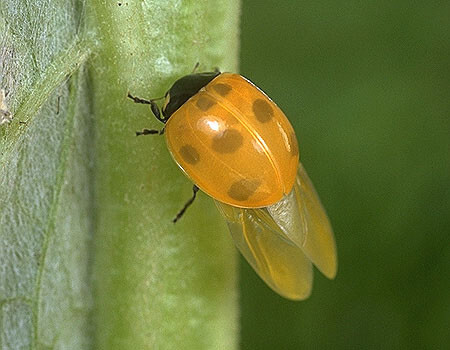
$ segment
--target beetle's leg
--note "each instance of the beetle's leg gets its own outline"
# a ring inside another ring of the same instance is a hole
[[[131,99],[136,103],[143,104],[149,104],[151,108],[151,110],[155,117],[162,122],[165,123],[166,120],[161,117],[161,112],[158,106],[155,101],[162,99],[163,97],[153,99],[149,100],[143,99],[132,95],[128,91],[128,93],[127,97]]]
[[[163,135],[165,130],[165,128],[164,126],[161,130],[151,129],[143,129],[142,131],[138,131],[136,132],[136,136],[145,135],[150,135],[154,134]]]
[[[192,204],[196,197],[196,195],[199,190],[199,188],[195,185],[193,185],[193,194],[191,198],[187,201],[182,209],[178,212],[176,216],[172,221],[175,223],[181,218],[189,206]]]
[[[144,99],[131,95],[130,91],[129,93],[128,91],[127,97],[131,99],[136,103],[145,104],[150,104],[152,103],[151,100],[148,100]]]

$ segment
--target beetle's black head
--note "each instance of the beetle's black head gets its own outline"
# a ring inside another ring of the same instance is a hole
[[[177,80],[172,86],[165,94],[165,100],[164,104],[162,108],[162,113],[166,120],[168,120],[170,116],[190,98],[198,92],[201,88],[205,86],[216,77],[221,73],[217,71],[218,72],[213,72],[195,73],[187,75]]]

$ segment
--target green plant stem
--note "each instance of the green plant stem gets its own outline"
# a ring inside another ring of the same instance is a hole
[[[223,223],[212,202],[206,195],[201,194],[179,222],[174,225],[171,220],[191,194],[191,185],[171,159],[162,136],[133,136],[138,129],[163,127],[152,119],[149,107],[135,104],[126,97],[128,91],[143,98],[160,97],[175,79],[190,72],[196,63],[200,62],[200,70],[210,70],[217,66],[225,70],[237,70],[238,1],[165,1],[107,2],[98,0],[91,3],[92,12],[91,27],[100,34],[101,44],[90,72],[92,91],[92,110],[95,117],[95,201],[96,205],[94,263],[95,308],[94,313],[95,349],[232,349],[237,346],[238,314],[236,282],[236,253]]]

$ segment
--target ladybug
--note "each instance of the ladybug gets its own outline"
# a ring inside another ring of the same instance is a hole
[[[165,125],[161,130],[144,129],[136,135],[164,134],[168,148],[174,160],[189,179],[194,183],[193,195],[173,221],[178,221],[194,200],[199,189],[213,198],[217,207],[225,219],[237,248],[263,280],[275,291],[288,299],[299,300],[307,298],[311,293],[313,278],[312,263],[329,279],[335,278],[337,267],[337,255],[333,232],[325,211],[313,186],[299,159],[298,142],[293,128],[281,109],[255,85],[239,74],[215,72],[191,73],[178,79],[166,93],[162,107],[158,108],[157,99],[146,100],[127,94],[136,103],[149,104],[155,117]]]

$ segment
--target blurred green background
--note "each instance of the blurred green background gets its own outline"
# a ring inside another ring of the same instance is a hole
[[[241,260],[242,349],[444,349],[450,346],[450,18],[450,1],[293,1],[283,0],[273,1],[243,0],[241,73],[252,80],[277,102],[294,124],[300,144],[301,158],[314,182],[334,226],[339,256],[339,270],[336,280],[330,282],[316,270],[313,294],[306,302],[285,301],[266,287],[245,262]]]

